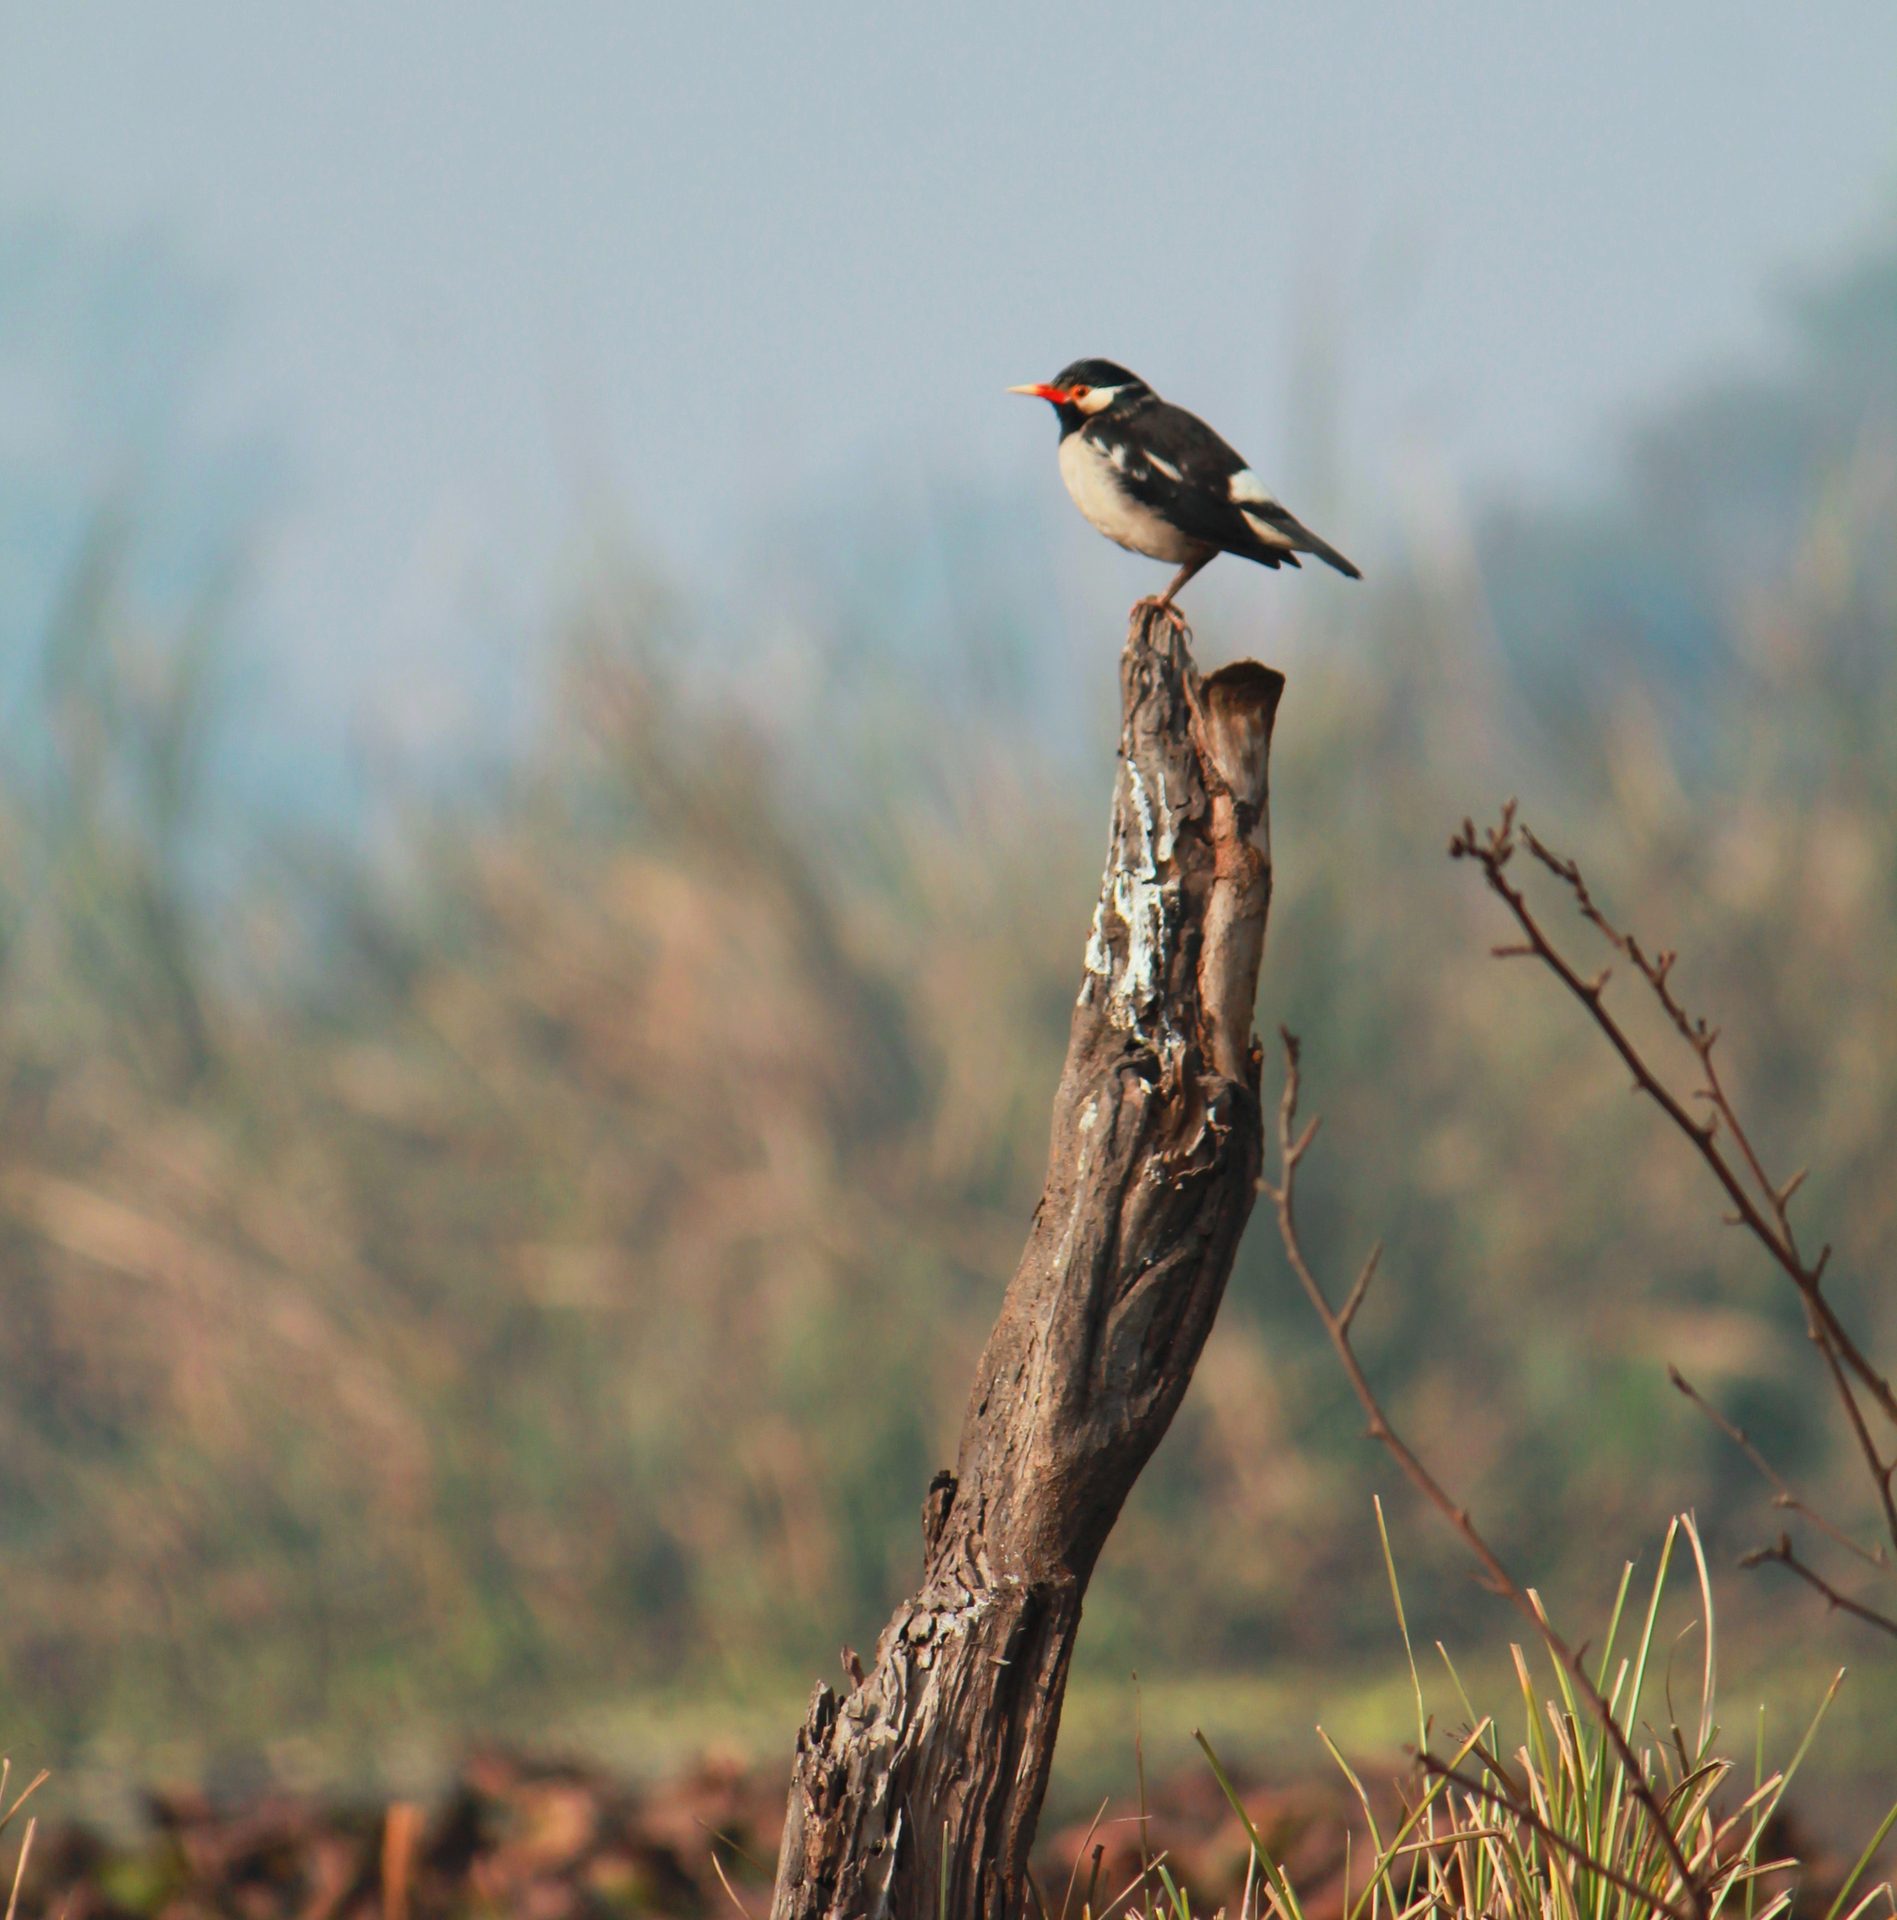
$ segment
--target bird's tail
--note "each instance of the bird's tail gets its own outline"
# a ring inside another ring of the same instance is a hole
[[[1360,569],[1340,552],[1300,523],[1294,521],[1286,530],[1291,535],[1298,550],[1310,553],[1341,573],[1352,579],[1362,579]]]
[[[1361,572],[1351,561],[1304,525],[1276,501],[1268,501],[1257,504],[1241,503],[1240,514],[1263,545],[1276,551],[1279,559],[1267,561],[1274,565],[1285,559],[1296,566],[1295,553],[1308,552],[1350,578],[1361,579]]]

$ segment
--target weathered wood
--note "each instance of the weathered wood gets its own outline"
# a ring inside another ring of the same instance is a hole
[[[1054,1110],[1048,1176],[1026,1248],[978,1366],[953,1473],[938,1474],[923,1505],[925,1577],[884,1629],[873,1668],[841,1698],[819,1685],[798,1738],[773,1919],[1011,1920],[1025,1909],[1027,1860],[1046,1784],[1084,1591],[1122,1502],[1177,1410],[1220,1302],[1253,1200],[1260,1163],[1259,1053],[1250,1027],[1271,888],[1267,785],[1269,743],[1283,676],[1248,662],[1199,680],[1182,627],[1144,602],[1135,609],[1122,662],[1123,728],[1108,855]]]

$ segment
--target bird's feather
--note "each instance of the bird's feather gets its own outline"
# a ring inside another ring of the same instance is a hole
[[[1168,403],[1141,386],[1128,400],[1087,419],[1074,430],[1100,463],[1101,479],[1110,468],[1112,489],[1124,497],[1124,507],[1114,507],[1115,526],[1083,501],[1083,509],[1112,538],[1158,557],[1179,557],[1144,531],[1131,538],[1116,522],[1122,512],[1158,517],[1187,541],[1245,557],[1268,567],[1299,566],[1298,555],[1307,552],[1354,579],[1362,577],[1353,563],[1304,525],[1275,498],[1240,454],[1194,414]],[[1077,465],[1069,488],[1085,469]]]

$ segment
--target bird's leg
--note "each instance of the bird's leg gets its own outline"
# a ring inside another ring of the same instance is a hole
[[[1183,565],[1155,604],[1158,610],[1166,614],[1178,624],[1185,625],[1184,614],[1173,605],[1174,596],[1216,556],[1213,552],[1209,552]]]
[[[1208,553],[1182,566],[1157,603],[1160,607],[1170,609],[1175,595],[1201,570],[1208,564],[1213,555]]]

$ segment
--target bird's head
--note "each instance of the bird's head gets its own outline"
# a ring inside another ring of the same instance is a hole
[[[1139,377],[1118,364],[1104,359],[1092,358],[1072,362],[1050,382],[1015,386],[1008,391],[1046,400],[1055,407],[1064,430],[1070,431],[1089,417],[1117,408],[1124,409],[1151,397],[1151,390]]]

